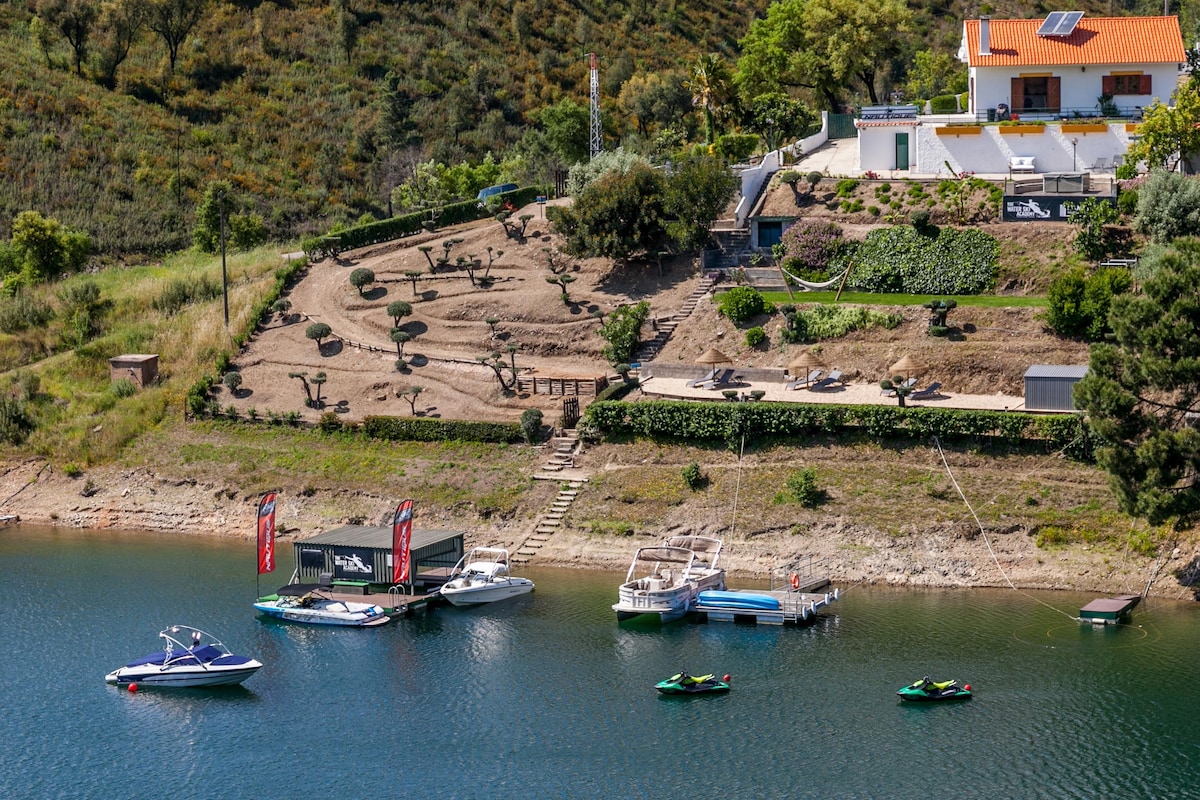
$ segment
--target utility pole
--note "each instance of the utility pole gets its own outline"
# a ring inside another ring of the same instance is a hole
[[[590,65],[590,144],[589,148],[590,158],[594,159],[602,151],[602,132],[600,110],[600,103],[597,58],[595,53],[589,53]]]

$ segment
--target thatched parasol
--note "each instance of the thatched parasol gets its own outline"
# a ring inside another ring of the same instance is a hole
[[[715,348],[711,348],[696,359],[696,363],[700,364],[713,365],[728,363],[732,363],[731,359],[719,350]]]
[[[921,374],[927,370],[928,366],[919,360],[909,355],[905,355],[898,361],[891,366],[889,376],[901,375],[907,378],[913,375]]]
[[[809,370],[817,368],[824,368],[826,365],[818,356],[809,350],[805,350],[798,354],[788,365],[789,370],[794,374],[807,373]]]

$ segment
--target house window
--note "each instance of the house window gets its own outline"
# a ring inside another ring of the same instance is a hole
[[[1012,80],[1012,112],[1045,113],[1059,113],[1061,104],[1061,78],[1049,76],[1023,76]]]
[[[1113,96],[1124,95],[1148,95],[1152,93],[1152,81],[1151,76],[1138,74],[1116,74],[1102,77],[1102,93]]]

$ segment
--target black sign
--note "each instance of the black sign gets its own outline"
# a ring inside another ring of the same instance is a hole
[[[1084,196],[1007,195],[1003,197],[1002,221],[1029,221],[1066,222],[1074,208],[1089,198]],[[1115,205],[1115,199],[1111,197],[1100,197],[1100,199]]]
[[[324,570],[326,565],[324,551],[320,549],[300,547],[300,565],[302,569],[311,569]]]
[[[335,547],[331,549],[334,566],[333,573],[334,579],[359,580],[374,582],[375,578],[374,571],[373,550],[367,548]]]

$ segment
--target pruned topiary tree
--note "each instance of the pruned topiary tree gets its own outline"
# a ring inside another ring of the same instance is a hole
[[[349,279],[351,285],[355,287],[361,296],[363,292],[364,287],[369,285],[375,281],[375,275],[372,270],[365,268],[357,268],[351,272]]]
[[[332,329],[328,324],[321,322],[314,322],[307,326],[305,333],[305,337],[315,341],[320,351],[323,340],[332,334]]]

